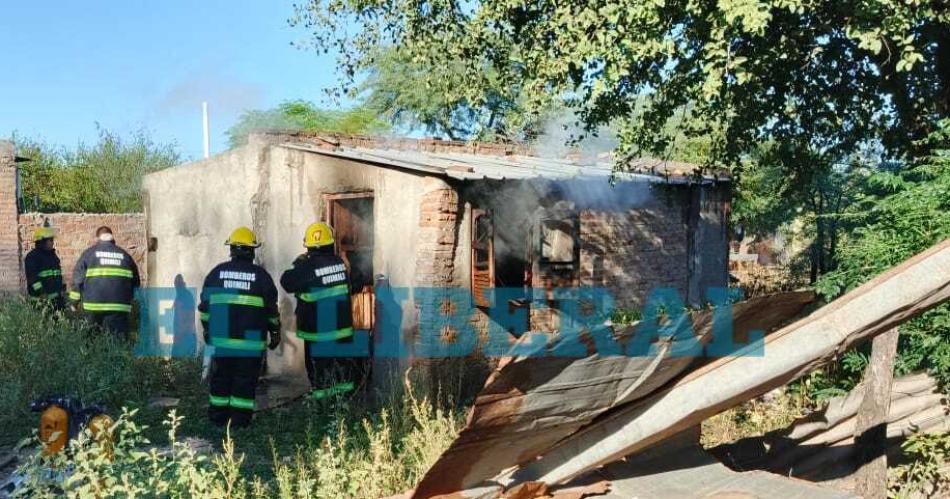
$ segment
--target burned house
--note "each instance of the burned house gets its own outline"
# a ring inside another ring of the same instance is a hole
[[[303,229],[314,220],[328,221],[335,229],[338,249],[356,282],[353,311],[356,327],[372,331],[376,322],[373,289],[382,283],[399,288],[454,288],[468,290],[474,312],[471,322],[478,331],[486,326],[494,287],[548,289],[578,287],[606,287],[620,309],[638,309],[654,288],[673,288],[686,303],[702,304],[707,288],[727,285],[728,243],[727,231],[731,188],[728,177],[700,174],[693,165],[644,159],[630,165],[629,171],[612,179],[610,159],[546,158],[522,147],[491,144],[463,144],[433,140],[389,139],[266,133],[252,135],[248,144],[210,158],[148,175],[145,180],[147,231],[151,242],[147,262],[150,287],[200,286],[206,271],[228,255],[223,244],[230,230],[244,224],[254,229],[263,243],[257,258],[276,278],[302,250]],[[504,305],[526,309],[521,330],[557,331],[559,307],[553,295],[544,308],[533,307],[529,301],[515,300]],[[302,358],[296,338],[289,338],[277,353],[271,353],[270,368],[287,372],[302,371]],[[403,334],[411,336],[421,325],[412,303],[404,303]],[[282,294],[280,302],[284,331],[293,331],[293,297]]]

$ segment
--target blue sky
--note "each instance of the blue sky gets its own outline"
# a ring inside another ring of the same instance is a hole
[[[333,58],[290,46],[292,42],[304,39],[306,32],[288,27],[287,20],[293,13],[292,0],[164,0],[147,2],[142,0],[42,1],[0,0],[0,45],[4,52],[0,67],[0,138],[8,138],[13,132],[69,147],[96,140],[96,123],[123,135],[145,127],[157,141],[176,143],[186,160],[201,157],[201,100],[207,100],[210,106],[212,154],[227,149],[224,132],[244,109],[271,107],[285,99],[302,98],[326,103],[322,89],[335,83]]]

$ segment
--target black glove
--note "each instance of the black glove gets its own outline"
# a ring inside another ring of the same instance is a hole
[[[279,346],[281,339],[281,335],[279,331],[269,331],[269,339],[268,347],[271,351],[275,349]]]

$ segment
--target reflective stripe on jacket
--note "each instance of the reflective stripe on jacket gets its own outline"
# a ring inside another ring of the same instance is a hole
[[[277,290],[272,278],[266,270],[250,261],[242,258],[234,258],[229,261],[218,265],[208,274],[204,281],[199,306],[199,316],[210,344],[223,349],[250,351],[264,351],[267,345],[267,331],[279,331],[279,318],[277,300]]]
[[[25,258],[24,265],[27,282],[27,288],[29,296],[40,297],[44,296],[52,298],[58,298],[62,296],[64,289],[60,259],[54,250],[50,250],[39,248],[33,248]]]
[[[83,252],[73,272],[73,289],[68,296],[73,300],[81,300],[83,310],[89,312],[130,312],[135,287],[141,286],[138,268],[132,257],[123,249],[113,242],[100,241]]]
[[[297,323],[296,335],[305,341],[318,342],[351,342],[353,336],[349,281],[345,265],[341,258],[332,253],[332,246],[324,249],[311,250],[296,259],[292,267],[282,274],[280,282],[286,292],[295,294],[297,301],[295,312]],[[321,320],[320,313],[335,313],[336,317],[325,318]]]

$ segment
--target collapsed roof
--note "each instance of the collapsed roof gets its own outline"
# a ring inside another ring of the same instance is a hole
[[[633,159],[625,164],[622,171],[614,171],[615,162],[612,153],[586,154],[581,151],[569,152],[562,157],[548,156],[540,151],[525,145],[456,142],[431,139],[388,138],[282,132],[274,131],[254,134],[257,138],[288,148],[344,159],[414,171],[461,180],[512,180],[541,178],[558,180],[579,177],[615,177],[619,179],[641,179],[670,183],[700,183],[731,182],[730,174],[721,170],[711,170],[692,163],[650,158]]]

